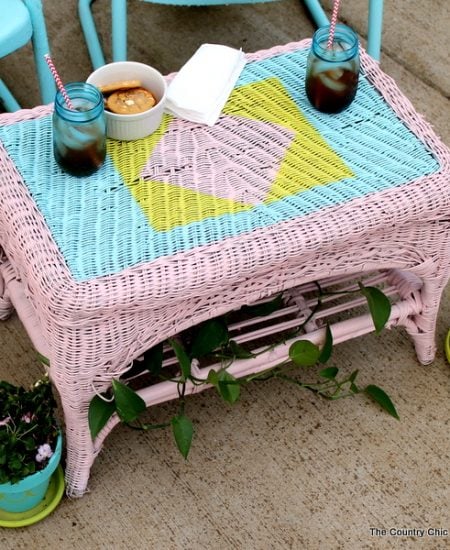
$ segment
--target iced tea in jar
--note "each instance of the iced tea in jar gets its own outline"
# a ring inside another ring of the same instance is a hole
[[[308,57],[305,85],[307,97],[313,106],[318,110],[325,113],[339,113],[349,106],[356,95],[360,66],[358,37],[352,29],[342,24],[336,24],[332,42],[329,41],[330,26],[321,27],[314,34]]]
[[[53,117],[53,146],[55,160],[63,170],[75,176],[88,176],[97,170],[104,163],[106,152],[106,124],[104,112],[104,102],[103,97],[99,90],[91,84],[81,82],[67,83],[66,90],[73,108],[69,107],[60,91],[56,92]]]

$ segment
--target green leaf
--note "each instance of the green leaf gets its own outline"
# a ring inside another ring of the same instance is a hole
[[[201,358],[227,343],[229,339],[228,328],[224,320],[220,318],[212,319],[200,324],[196,329],[196,332],[192,341],[189,354],[191,358]]]
[[[177,358],[179,362],[182,374],[182,377],[184,381],[188,379],[191,375],[191,360],[183,347],[180,343],[173,339],[169,339],[169,343],[174,350]]]
[[[357,368],[355,371],[353,371],[349,377],[349,381],[353,383],[356,379],[357,375],[358,375],[359,371]]]
[[[321,363],[326,363],[330,358],[332,353],[333,345],[333,338],[331,330],[328,324],[326,326],[326,335],[325,342],[321,350],[321,352],[318,361]]]
[[[270,314],[282,308],[284,304],[282,297],[282,294],[278,294],[273,300],[259,304],[250,306],[244,306],[239,310],[243,313],[250,316],[265,316]]]
[[[395,418],[399,420],[399,416],[397,412],[395,407],[390,398],[382,389],[375,385],[368,385],[364,390],[364,392],[380,405],[386,412]]]
[[[50,366],[50,362],[48,358],[40,353],[39,352],[35,352],[37,353],[37,358],[43,365]]]
[[[24,445],[26,450],[32,450],[36,448],[36,443],[33,437],[30,436],[23,439],[22,442]]]
[[[171,421],[173,433],[177,446],[180,452],[186,460],[191,446],[194,431],[192,421],[184,415],[179,415],[174,417],[173,417]]]
[[[17,456],[15,455],[11,457],[8,462],[8,465],[11,470],[16,471],[20,470],[22,467],[22,460]]]
[[[224,400],[229,403],[232,404],[236,402],[240,395],[240,386],[235,377],[233,376],[224,369],[223,369],[218,372],[218,381],[217,388],[219,393]]]
[[[291,345],[289,351],[289,356],[292,361],[299,366],[303,366],[307,367],[315,365],[318,361],[320,356],[320,349],[316,345],[311,342],[307,340],[298,340]]]
[[[219,382],[219,378],[217,373],[214,369],[210,369],[208,372],[207,379],[207,383],[217,387]]]
[[[319,372],[319,376],[330,380],[335,378],[339,371],[340,370],[336,367],[329,367],[325,369],[324,369]]]
[[[96,395],[90,402],[88,414],[88,421],[92,439],[94,439],[103,428],[116,409],[114,402],[109,402],[105,401]]]
[[[112,385],[116,410],[121,420],[127,423],[133,422],[142,412],[146,410],[146,405],[143,399],[133,390],[126,385],[113,378]]]
[[[360,281],[359,286],[362,293],[365,297],[367,301],[370,313],[372,317],[376,332],[379,333],[384,327],[389,318],[391,311],[391,305],[389,300],[385,294],[382,291],[375,287],[364,286]]]
[[[246,359],[255,357],[255,354],[247,350],[240,345],[235,341],[234,340],[230,340],[228,344],[228,351],[232,354],[234,358],[241,359]]]

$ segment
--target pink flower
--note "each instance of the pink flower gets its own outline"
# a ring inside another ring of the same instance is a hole
[[[37,456],[36,454],[35,460],[40,463],[44,461],[45,459],[50,458],[53,454],[53,452],[49,444],[43,444],[38,447]]]
[[[25,422],[26,423],[30,423],[32,420],[32,413],[29,412],[22,416],[21,420]]]
[[[11,419],[11,417],[9,416],[0,421],[0,426],[4,426],[8,424]]]

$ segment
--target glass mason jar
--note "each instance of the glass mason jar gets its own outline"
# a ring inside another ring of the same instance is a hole
[[[358,37],[352,29],[342,24],[336,24],[334,38],[331,48],[327,48],[330,26],[321,27],[314,33],[311,47],[308,56],[305,85],[307,97],[313,106],[318,110],[325,113],[339,113],[349,106],[356,95],[360,66]]]
[[[91,84],[81,82],[67,83],[66,90],[74,109],[68,107],[60,91],[56,92],[53,117],[53,147],[55,160],[63,170],[75,176],[86,176],[92,174],[103,164],[106,153],[106,124],[104,112],[104,101],[101,92]]]

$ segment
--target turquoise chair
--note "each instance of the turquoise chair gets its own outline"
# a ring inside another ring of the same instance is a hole
[[[122,61],[127,59],[127,0],[111,0],[112,34],[112,53],[113,61]],[[91,5],[94,0],[79,0],[78,6],[81,25],[85,38],[92,64],[95,69],[105,64],[105,59],[97,33],[91,9]],[[368,27],[368,53],[378,61],[380,56],[382,22],[383,0],[369,0]],[[268,0],[144,0],[150,2],[162,4],[203,6],[210,5],[254,3]],[[328,18],[321,5],[319,0],[303,0],[317,26],[323,26],[329,24]]]
[[[127,0],[111,0],[112,38],[112,61],[122,61],[127,60]],[[91,5],[94,0],[79,0],[78,5],[79,16],[83,32],[93,67],[95,69],[105,64],[105,59],[96,29],[91,9]],[[162,4],[184,6],[203,6],[214,5],[255,3],[272,1],[274,0],[144,0],[144,1]]]
[[[42,103],[51,103],[54,99],[56,88],[51,74],[44,59],[44,55],[49,52],[49,47],[42,5],[41,0],[0,0],[0,59],[23,47],[31,40],[33,47],[34,59],[41,95]],[[0,99],[7,111],[15,111],[21,108],[19,104],[4,82],[0,78]]]

